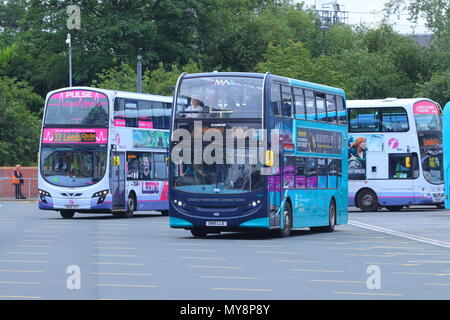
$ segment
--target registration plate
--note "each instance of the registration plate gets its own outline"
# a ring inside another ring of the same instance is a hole
[[[227,221],[206,221],[206,226],[211,227],[226,227],[227,225]]]
[[[78,209],[79,207],[79,205],[65,205],[65,208],[68,209]]]

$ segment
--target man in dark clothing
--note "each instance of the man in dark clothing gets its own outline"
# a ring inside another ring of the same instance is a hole
[[[13,179],[13,183],[15,187],[15,195],[16,199],[25,199],[27,198],[23,196],[21,190],[21,186],[23,183],[23,175],[21,171],[21,166],[18,164],[17,164],[15,170],[14,168],[12,179]]]

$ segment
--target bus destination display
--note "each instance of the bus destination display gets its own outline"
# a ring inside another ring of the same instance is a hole
[[[62,142],[87,143],[92,143],[96,142],[96,134],[95,132],[87,133],[79,133],[67,132],[63,132],[61,133],[55,133],[53,138],[55,143]]]

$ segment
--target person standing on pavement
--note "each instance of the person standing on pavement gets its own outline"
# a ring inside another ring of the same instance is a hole
[[[15,188],[15,198],[18,199],[25,199],[27,198],[23,196],[21,190],[21,185],[22,185],[24,181],[23,179],[23,175],[21,171],[21,167],[18,163],[16,166],[16,167],[13,172],[12,177],[12,183],[14,184]]]

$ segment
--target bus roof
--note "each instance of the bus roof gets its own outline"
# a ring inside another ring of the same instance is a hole
[[[271,74],[274,80],[282,82],[296,86],[300,86],[306,88],[337,94],[341,95],[345,97],[345,93],[343,89],[338,88],[324,85],[290,78]],[[264,78],[265,74],[261,73],[239,72],[211,72],[207,73],[195,73],[191,74],[185,73],[184,78],[209,77],[215,76],[242,77]]]
[[[58,89],[52,91],[47,94],[47,98],[54,94],[62,91],[73,90],[91,90],[101,92],[110,95],[115,95],[119,97],[134,99],[144,98],[164,102],[168,102],[172,103],[173,96],[167,96],[148,94],[144,93],[130,92],[116,90],[112,90],[97,88],[81,86],[74,87],[67,87]]]
[[[435,103],[439,106],[439,104],[427,98],[406,98],[402,99],[392,98],[388,98],[384,99],[379,99],[357,100],[347,100],[347,108],[356,108],[379,107],[407,107],[411,106],[417,102],[425,100]]]

